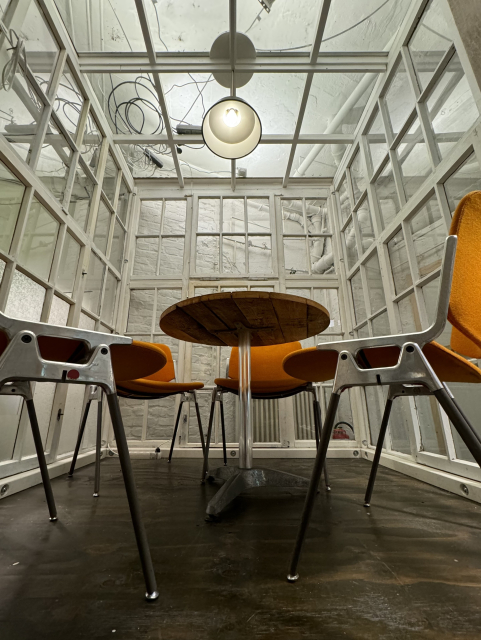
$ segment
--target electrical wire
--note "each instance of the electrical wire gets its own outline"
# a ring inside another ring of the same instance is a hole
[[[7,93],[12,87],[18,67],[22,71],[22,65],[19,64],[21,60],[26,68],[26,61],[25,40],[19,37],[13,29],[10,29],[9,36],[10,34],[9,41],[12,46],[6,51],[13,50],[10,60],[3,67],[1,79],[1,86]],[[16,38],[16,45],[12,44]]]

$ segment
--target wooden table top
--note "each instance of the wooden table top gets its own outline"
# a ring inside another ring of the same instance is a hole
[[[302,340],[322,332],[329,326],[330,320],[329,312],[321,305],[309,299],[294,295],[270,292],[243,291],[211,294],[189,298],[173,305],[164,311],[160,319],[160,327],[167,335],[182,340],[195,343],[218,346],[238,346],[238,324],[251,330],[251,346],[266,346]]]

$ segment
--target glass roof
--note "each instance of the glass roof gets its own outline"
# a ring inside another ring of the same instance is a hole
[[[304,89],[311,74],[309,59],[318,28],[322,0],[274,0],[269,13],[258,0],[244,0],[237,3],[236,30],[249,36],[257,51],[251,81],[237,89],[237,95],[247,101],[257,112],[261,120],[263,140],[251,155],[237,161],[237,166],[247,169],[247,177],[296,177],[332,178],[350,140],[337,144],[311,139],[324,134],[353,135],[379,75],[386,67],[387,54],[413,0],[332,0],[323,34],[318,68],[314,69],[307,101],[302,109]],[[88,76],[114,134],[122,135],[121,146],[135,175],[176,176],[173,154],[177,153],[182,175],[195,177],[208,175],[229,176],[230,162],[216,157],[204,146],[200,135],[192,135],[185,144],[175,128],[181,124],[200,126],[206,110],[231,92],[217,82],[209,52],[215,38],[229,30],[229,2],[225,0],[144,0],[145,18],[150,26],[151,42],[145,42],[135,0],[54,0],[87,73],[95,65],[95,71]],[[160,80],[167,111],[162,113],[155,78]],[[158,65],[152,70],[147,52],[156,51]],[[377,66],[373,73],[365,73],[362,63],[366,61]],[[169,124],[176,144],[172,147],[166,136]],[[351,52],[348,60],[339,71],[334,63],[343,62]],[[135,59],[135,73],[128,71],[128,66]],[[293,155],[292,168],[287,176],[288,160]],[[299,127],[301,139],[294,136]],[[148,143],[139,137],[149,135]]]

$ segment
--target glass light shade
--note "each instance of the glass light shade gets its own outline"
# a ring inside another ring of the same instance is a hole
[[[214,154],[226,159],[239,159],[251,153],[257,146],[261,138],[262,128],[260,120],[255,110],[241,98],[227,97],[214,104],[205,115],[202,126],[202,134],[206,145]]]

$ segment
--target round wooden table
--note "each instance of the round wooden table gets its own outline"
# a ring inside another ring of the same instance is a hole
[[[239,468],[233,471],[231,466],[208,473],[213,477],[223,477],[228,480],[207,507],[207,514],[216,515],[237,495],[246,488],[268,484],[279,486],[302,486],[308,484],[307,480],[285,473],[252,468],[252,450],[253,440],[251,414],[251,381],[250,346],[266,346],[303,340],[322,332],[329,326],[330,318],[328,311],[321,305],[309,299],[293,295],[270,292],[244,291],[211,294],[190,298],[173,305],[164,311],[160,319],[160,328],[168,335],[177,339],[205,345],[239,347],[239,403],[240,415]]]

